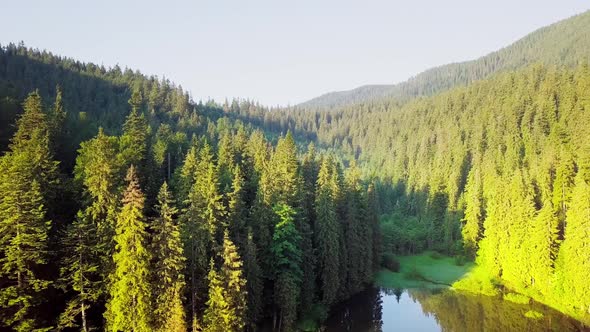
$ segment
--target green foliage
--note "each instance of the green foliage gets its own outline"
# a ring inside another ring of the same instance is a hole
[[[526,317],[532,319],[536,319],[534,320],[540,319],[544,317],[543,313],[541,313],[537,311],[533,310],[529,310],[523,315]]]
[[[247,323],[251,325],[258,321],[262,314],[263,306],[262,292],[263,288],[262,271],[258,262],[257,255],[257,248],[251,231],[249,231],[247,237],[244,253],[244,276],[246,280],[247,292]]]
[[[275,213],[279,216],[280,220],[275,227],[271,248],[273,256],[274,268],[274,284],[275,304],[278,309],[280,322],[279,329],[290,331],[296,319],[296,309],[299,301],[298,294],[302,276],[301,263],[301,251],[298,245],[301,237],[295,226],[293,217],[295,212],[292,208],[284,204],[277,204],[274,208]]]
[[[547,65],[560,64],[570,66],[574,66],[581,62],[589,62],[590,42],[588,35],[590,31],[590,13],[586,12],[537,30],[508,46],[472,61],[444,65],[427,70],[404,82],[394,85],[366,85],[352,90],[328,93],[301,104],[300,107],[311,108],[322,108],[341,107],[349,104],[368,103],[385,99],[407,100],[419,96],[427,96],[434,95],[454,87],[466,85],[493,76],[498,73],[513,70],[527,66],[533,63],[542,63]]]
[[[52,155],[49,149],[49,128],[41,106],[41,99],[38,93],[34,91],[23,103],[24,112],[17,122],[18,128],[11,142],[10,151],[0,158],[0,277],[4,285],[0,290],[1,324],[18,331],[28,331],[40,327],[39,317],[36,313],[38,305],[44,302],[43,292],[53,283],[43,273],[49,258],[48,246],[49,234],[52,224],[47,217],[47,206],[52,200],[57,182],[57,163],[52,160]]]
[[[158,215],[152,223],[152,259],[151,270],[153,275],[151,281],[153,302],[154,329],[161,331],[186,331],[186,323],[182,300],[185,284],[183,272],[185,260],[179,226],[175,218],[177,211],[174,205],[174,201],[165,181],[158,195],[156,208]]]
[[[521,294],[513,293],[507,293],[503,295],[503,299],[514,303],[523,304],[527,304],[530,302],[530,298]]]
[[[123,205],[117,219],[114,240],[116,247],[113,257],[114,269],[110,278],[109,289],[109,298],[105,315],[108,331],[151,331],[152,326],[151,293],[149,275],[149,262],[151,258],[151,254],[147,246],[147,227],[143,211],[145,198],[140,189],[135,167],[131,166],[128,171],[126,178],[128,185],[123,195],[122,201]]]
[[[243,264],[235,246],[229,238],[228,232],[226,231],[223,238],[223,248],[220,257],[222,261],[221,269],[217,272],[212,259],[209,274],[209,298],[204,316],[205,331],[239,331],[243,330],[245,325],[247,296],[246,280],[243,277]]]
[[[328,306],[336,300],[339,287],[339,266],[340,264],[338,255],[340,243],[338,226],[337,221],[335,195],[333,191],[332,177],[330,173],[332,169],[330,164],[334,160],[327,158],[323,160],[319,173],[317,183],[315,209],[316,220],[315,229],[315,246],[318,251],[318,272],[321,280],[322,300]]]
[[[293,108],[270,111],[250,101],[194,102],[184,90],[170,82],[116,67],[108,69],[13,45],[0,48],[0,98],[0,148],[10,148],[0,159],[0,251],[3,323],[22,330],[51,325],[53,312],[35,314],[51,282],[58,279],[56,266],[63,268],[59,284],[66,290],[47,304],[58,309],[69,299],[61,326],[83,325],[86,308],[90,311],[87,327],[102,327],[95,321],[108,297],[107,330],[183,329],[189,320],[196,331],[202,317],[206,328],[234,330],[270,317],[284,330],[292,329],[298,316],[304,318],[318,299],[324,306],[343,299],[362,288],[379,266],[382,255],[399,259],[399,273],[383,270],[376,274],[377,284],[415,286],[451,284],[472,267],[464,258],[431,257],[428,253],[411,258],[402,255],[431,250],[475,257],[479,266],[453,287],[495,295],[502,286],[578,316],[589,312],[588,224],[590,167],[590,98],[590,68],[583,64],[573,69],[537,65],[479,80],[498,72],[523,67],[531,59],[570,66],[586,58],[588,13],[540,31],[504,50],[473,62],[440,67],[395,88],[399,100],[377,100],[326,111]],[[177,225],[170,199],[153,212],[157,186],[175,174],[170,181],[182,211]],[[121,207],[123,171],[133,163],[140,179],[129,187]],[[408,100],[407,96],[430,95],[467,82],[472,84],[431,97]],[[64,171],[74,168],[74,182],[58,174],[57,155]],[[25,101],[15,132],[13,128],[21,99],[38,87]],[[300,161],[298,147],[310,141],[315,143]],[[190,318],[183,322],[182,299],[187,299]],[[209,266],[210,259],[217,260],[221,252],[230,261]],[[56,101],[44,112],[42,98]],[[80,200],[68,202],[66,192]],[[146,220],[154,220],[148,233]]]
[[[399,267],[398,271],[381,269],[375,276],[374,283],[378,286],[392,289],[395,288],[419,288],[423,287],[430,288],[435,288],[446,287],[463,278],[473,268],[473,264],[468,263],[462,266],[457,266],[452,257],[442,256],[437,259],[433,259],[430,252],[425,252],[419,255],[398,256]]]
[[[102,294],[102,277],[100,273],[100,252],[98,244],[99,240],[96,225],[89,216],[79,211],[73,224],[71,224],[63,243],[66,249],[66,256],[61,271],[61,281],[67,289],[75,293],[74,297],[69,301],[64,312],[60,315],[59,322],[59,328],[68,328],[78,327],[83,331],[89,331],[92,327],[87,318],[91,309],[95,309]]]

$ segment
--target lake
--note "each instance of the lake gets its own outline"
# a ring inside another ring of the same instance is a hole
[[[371,288],[335,307],[326,324],[326,331],[332,332],[349,331],[354,332],[387,331],[499,331],[503,332],[516,331],[590,331],[590,329],[579,322],[557,311],[538,303],[526,304],[518,304],[503,300],[501,297],[493,297],[463,293],[445,289],[403,289],[391,290]],[[532,311],[543,313],[542,317],[536,319],[524,317]]]

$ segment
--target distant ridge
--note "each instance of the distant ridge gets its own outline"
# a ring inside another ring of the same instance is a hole
[[[369,101],[382,98],[395,98],[402,101],[419,96],[429,96],[456,86],[465,85],[475,81],[483,79],[499,72],[518,69],[537,62],[550,65],[561,65],[570,66],[590,61],[590,10],[534,31],[523,38],[506,47],[474,60],[464,62],[447,64],[429,69],[401,83],[392,85],[367,85],[345,91],[330,92],[297,105],[304,108],[330,108]]]

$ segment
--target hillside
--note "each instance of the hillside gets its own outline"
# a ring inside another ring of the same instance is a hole
[[[364,102],[381,98],[395,98],[403,101],[418,96],[430,96],[457,86],[465,85],[497,73],[521,68],[533,63],[539,62],[547,65],[555,64],[571,66],[590,59],[590,11],[583,13],[561,21],[535,31],[512,44],[506,47],[475,60],[444,65],[427,70],[401,83],[393,85],[372,85],[362,86],[351,90],[328,93],[297,105],[304,108],[330,108],[350,104]]]

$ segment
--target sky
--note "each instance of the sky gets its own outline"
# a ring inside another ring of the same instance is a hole
[[[501,0],[487,1],[463,0],[363,1],[333,0],[262,1],[256,0],[164,1],[160,0],[42,1],[21,0],[15,1],[0,0],[0,44],[23,41],[27,46],[110,67],[116,64],[138,70],[145,74],[168,78],[190,92],[194,100],[214,99],[218,101],[234,97],[247,98],[268,106],[297,104],[327,92],[351,89],[366,84],[390,84],[399,82],[433,66],[473,59],[508,45],[536,29],[590,9],[590,2],[581,0]]]

